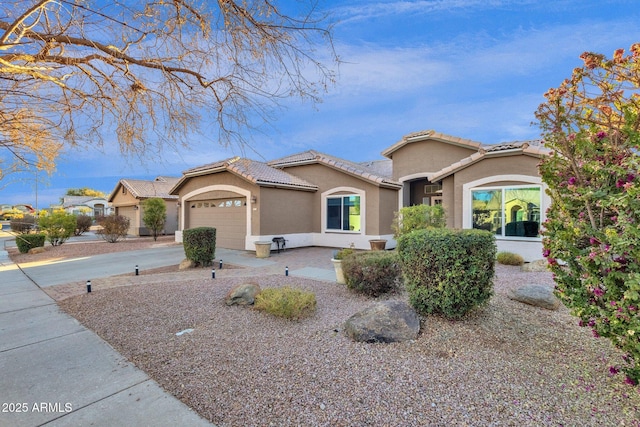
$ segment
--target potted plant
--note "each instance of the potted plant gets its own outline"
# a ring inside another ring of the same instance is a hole
[[[342,259],[356,251],[352,248],[345,248],[340,250],[334,251],[332,260],[336,274],[336,282],[339,284],[346,284],[345,278],[342,269]]]
[[[372,251],[381,250],[385,250],[387,240],[383,239],[373,239],[369,241]]]

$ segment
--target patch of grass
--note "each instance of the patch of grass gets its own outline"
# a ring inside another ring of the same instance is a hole
[[[316,299],[314,293],[292,288],[287,286],[279,288],[268,288],[263,290],[256,296],[255,301],[254,308],[258,310],[266,312],[276,316],[292,320],[297,320],[311,316],[315,312],[316,306]]]
[[[497,253],[496,258],[499,264],[507,265],[520,266],[524,264],[524,260],[522,256],[509,252],[504,251]]]

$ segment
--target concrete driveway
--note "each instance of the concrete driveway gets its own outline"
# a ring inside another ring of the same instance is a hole
[[[67,283],[89,280],[134,272],[137,264],[140,270],[179,264],[185,257],[183,246],[170,246],[168,247],[157,247],[143,250],[94,255],[86,257],[74,258],[57,261],[20,265],[26,275],[41,287],[47,287]]]

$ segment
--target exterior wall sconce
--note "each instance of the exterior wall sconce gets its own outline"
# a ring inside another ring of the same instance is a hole
[[[255,204],[257,202],[257,198],[254,194],[252,197],[251,195],[251,204]]]
[[[134,210],[138,211],[137,210],[139,209],[139,206],[138,205],[134,205]]]

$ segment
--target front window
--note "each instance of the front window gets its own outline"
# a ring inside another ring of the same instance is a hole
[[[355,231],[361,231],[360,206],[360,196],[354,195],[347,195],[349,196],[329,197],[327,199],[327,229],[330,230]]]
[[[471,190],[472,200],[472,227],[489,231],[499,236],[538,237],[540,226],[540,210],[542,193],[539,186],[529,187],[508,187]]]

